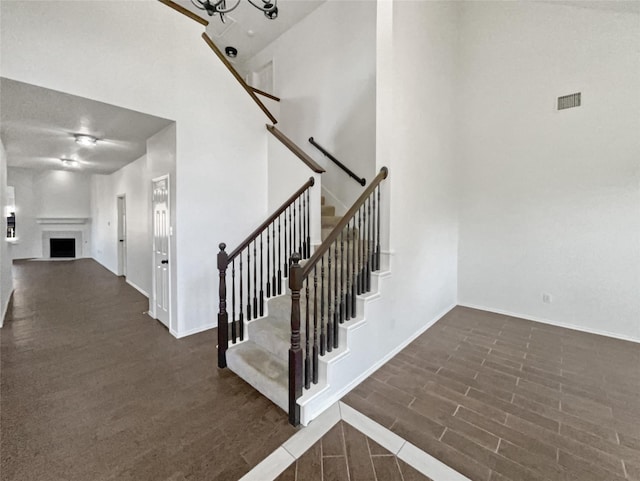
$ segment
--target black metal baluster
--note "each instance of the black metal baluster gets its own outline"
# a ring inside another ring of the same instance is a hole
[[[250,252],[250,248],[248,245],[247,250],[247,319],[249,322],[252,318],[251,301],[251,267]]]
[[[325,354],[326,337],[325,318],[325,266],[324,255],[321,259],[321,293],[320,297],[321,307],[320,311],[321,317],[320,316],[321,322],[320,347],[320,354],[323,355]]]
[[[363,243],[362,220],[362,211],[360,208],[358,211],[358,232],[359,236],[357,245],[358,249],[357,260],[356,284],[357,286],[357,294],[360,295],[363,293],[362,272],[362,263]]]
[[[284,277],[288,277],[288,268],[290,256],[287,246],[287,210],[285,210],[284,213],[284,250],[285,260],[283,268],[284,270]]]
[[[345,300],[345,271],[346,267],[345,263],[344,244],[344,228],[340,235],[340,250],[341,248],[340,257],[340,311],[339,322],[342,323],[344,322],[346,317]]]
[[[333,304],[334,308],[333,323],[334,327],[333,332],[333,339],[330,338],[330,342],[333,342],[333,347],[336,348],[338,347],[338,341],[339,307],[340,304],[339,299],[339,275],[338,270],[339,266],[338,259],[338,244],[337,239],[334,243],[334,295]]]
[[[357,293],[356,288],[356,263],[357,245],[359,241],[359,235],[356,229],[356,220],[354,215],[353,221],[352,240],[352,249],[351,272],[350,278],[351,280],[351,303],[349,307],[351,314],[351,318],[356,318],[356,297]]]
[[[366,202],[362,204],[363,220],[363,241],[362,264],[362,270],[361,277],[362,289],[363,293],[370,292],[367,286],[366,273],[367,267],[368,245],[367,213],[366,206]]]
[[[288,246],[289,248],[287,258],[287,262],[288,262],[292,255],[293,249],[292,229],[294,226],[292,223],[292,208],[293,207],[289,206],[288,211],[289,219],[288,240],[289,241]],[[286,216],[285,219],[286,221]]]
[[[263,255],[263,235],[261,232],[260,237],[260,286],[259,309],[260,317],[264,316],[264,293],[263,288],[264,284],[263,273],[263,262],[264,264]]]
[[[368,293],[371,289],[371,272],[372,250],[372,226],[371,203],[371,196],[367,200],[368,224],[367,252],[366,275],[366,287]]]
[[[351,317],[351,291],[350,293],[351,283],[350,271],[351,263],[351,252],[352,243],[350,240],[351,233],[350,229],[351,221],[350,219],[345,229],[346,229],[347,246],[346,247],[346,257],[345,270],[346,268],[345,279],[346,284],[345,287],[345,298],[344,319],[348,321]]]
[[[332,289],[332,268],[331,246],[329,246],[328,253],[328,268],[327,277],[328,281],[327,296],[327,344],[326,348],[327,352],[331,352],[333,348],[333,330],[334,326],[333,317],[333,306],[336,304],[333,304]]]
[[[313,271],[314,281],[314,303],[313,326],[313,360],[312,358],[313,366],[312,370],[313,372],[313,383],[316,384],[318,383],[318,294],[317,289],[318,285],[317,274],[317,264],[316,264]]]
[[[243,277],[242,260],[242,256],[240,252],[239,259],[239,310],[240,308],[239,316],[239,320],[240,340],[243,340],[243,326],[244,316],[243,312],[244,308],[243,303]]]
[[[281,253],[281,219],[279,215],[278,220],[278,269],[277,284],[278,290],[277,288],[278,295],[282,294],[282,273],[281,268],[282,264]]]
[[[303,194],[303,235],[304,239],[303,244],[303,255],[305,259],[309,258],[308,251],[308,215],[307,200],[308,188]]]
[[[276,225],[275,227],[275,220],[272,224],[272,254],[272,284],[271,282],[272,288],[272,295],[275,296],[277,291],[276,276],[276,254],[275,233]]]
[[[307,225],[306,229],[307,233],[307,257],[308,259],[311,255],[311,251],[310,232],[310,193],[308,188],[306,192],[307,200],[307,212],[306,210]]]
[[[303,244],[304,236],[302,218],[302,203],[304,198],[304,194],[298,198],[298,233],[299,237],[298,246],[298,252],[300,252],[302,258],[305,258],[306,249]]]
[[[269,227],[268,225],[266,230],[267,248],[267,260],[266,271],[267,275],[266,292],[266,297],[269,298],[271,297],[270,266],[270,242]]]
[[[292,231],[292,241],[291,246],[292,254],[296,249],[297,241],[296,230],[297,226],[296,217],[296,205],[295,200],[294,200],[291,206],[291,208],[293,212],[293,222],[291,226]]]
[[[305,281],[306,306],[305,319],[305,359],[304,363],[305,371],[305,385],[306,389],[310,388],[311,379],[312,375],[311,368],[311,360],[310,353],[311,355],[310,344],[310,337],[311,333],[310,324],[309,297],[309,280],[308,277]]]
[[[232,310],[232,320],[231,324],[232,334],[232,341],[235,345],[237,337],[236,321],[237,322],[235,313],[236,301],[235,291],[236,287],[235,282],[235,258],[232,262],[232,267],[231,271],[232,271],[231,281],[232,301],[231,312]]]
[[[253,244],[253,266],[254,264],[253,273],[253,317],[254,319],[258,317],[258,310],[257,287],[257,253],[256,242],[254,239]]]
[[[377,230],[376,261],[376,270],[380,270],[381,266],[380,262],[381,258],[380,241],[380,231],[381,215],[380,192],[380,184],[377,187],[377,201],[378,199],[377,206],[378,207],[377,214]]]

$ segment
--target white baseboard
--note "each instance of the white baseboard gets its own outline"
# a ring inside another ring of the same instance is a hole
[[[149,294],[144,290],[138,286],[134,283],[129,280],[130,279],[125,278],[127,284],[128,284],[131,286],[146,297],[149,298]]]
[[[500,314],[532,321],[554,326],[602,336],[628,341],[636,343],[640,343],[640,338],[635,338],[625,335],[604,330],[594,329],[589,328],[572,324],[555,321],[513,312],[500,309],[491,308],[479,305],[464,303],[460,303],[459,306]]]
[[[326,197],[330,201],[329,205],[333,205],[336,209],[336,215],[343,215],[348,211],[348,207],[333,194],[330,190],[323,186],[321,188],[322,195]]]
[[[9,305],[15,289],[14,290],[13,286],[2,308],[2,310],[0,320],[0,328],[2,328],[4,324],[4,320],[7,313],[8,307]]]
[[[208,323],[204,325],[185,331],[181,332],[170,329],[170,333],[175,337],[179,339],[192,335],[211,329],[216,328],[218,323]]]

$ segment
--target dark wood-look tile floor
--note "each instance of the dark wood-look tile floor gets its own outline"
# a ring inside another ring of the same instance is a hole
[[[458,306],[342,400],[474,481],[533,480],[619,481],[640,479],[640,348],[637,344]]]
[[[143,314],[148,308],[148,300],[124,282],[91,260],[83,259],[70,262],[17,262],[14,267],[16,289],[11,307],[0,335],[1,468],[0,477],[3,481],[54,481],[237,480],[296,432],[288,423],[286,414],[231,372],[216,368],[216,330],[177,340],[158,322]]]
[[[278,477],[275,481],[431,481],[430,479],[401,460],[393,454],[344,421],[340,421],[294,463]]]

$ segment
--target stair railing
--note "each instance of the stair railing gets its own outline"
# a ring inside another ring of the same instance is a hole
[[[217,265],[219,272],[218,354],[218,366],[222,368],[226,367],[226,352],[230,342],[235,343],[244,340],[244,321],[264,316],[265,299],[282,294],[282,279],[289,277],[289,261],[294,251],[304,258],[308,258],[311,253],[310,228],[310,188],[316,183],[313,176],[229,254],[225,251],[226,243],[219,244],[220,251],[217,257]],[[231,280],[230,284],[231,298],[231,323],[227,306],[227,269],[231,266]]]
[[[301,266],[302,253],[295,252],[291,258],[289,282],[291,293],[291,344],[289,352],[289,422],[297,426],[300,421],[300,408],[297,402],[303,391],[318,383],[318,357],[339,347],[339,325],[357,316],[357,296],[371,291],[371,273],[380,270],[380,184],[388,175],[388,169],[384,167],[305,264]],[[304,346],[302,340],[301,322],[304,318]]]
[[[366,184],[366,179],[357,175],[328,151],[323,147],[315,141],[313,137],[311,137],[307,140],[319,150],[328,158],[333,162],[348,175],[359,183],[360,185],[365,186]]]

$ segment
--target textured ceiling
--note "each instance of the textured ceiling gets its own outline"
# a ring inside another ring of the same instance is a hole
[[[8,166],[43,170],[64,168],[59,158],[69,158],[78,161],[78,167],[68,168],[91,173],[109,174],[146,154],[146,140],[153,135],[172,123],[172,121],[92,100],[0,77],[0,134],[7,153]],[[77,132],[89,134],[101,139],[95,146],[87,147],[76,144],[74,136]]]

